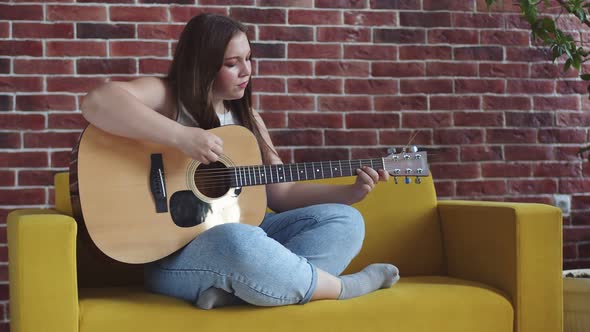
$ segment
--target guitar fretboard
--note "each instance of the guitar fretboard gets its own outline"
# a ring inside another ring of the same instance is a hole
[[[356,170],[364,166],[368,166],[377,169],[384,169],[384,163],[383,158],[369,159],[314,162],[287,164],[244,166],[230,168],[232,176],[231,182],[231,186],[238,187],[288,182],[351,176],[356,176]]]

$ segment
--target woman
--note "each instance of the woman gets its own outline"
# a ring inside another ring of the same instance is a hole
[[[389,177],[384,170],[358,169],[355,184],[343,186],[302,183],[282,183],[267,185],[268,206],[276,213],[266,215],[260,227],[234,223],[223,224],[205,231],[185,247],[173,254],[145,267],[145,283],[148,290],[187,300],[204,309],[244,302],[262,306],[277,306],[323,299],[345,299],[362,295],[380,288],[389,287],[399,279],[397,268],[389,264],[372,264],[356,274],[339,276],[361,248],[364,235],[364,222],[359,212],[348,205],[365,198],[379,180],[386,181]],[[190,20],[181,34],[169,72],[166,78],[144,77],[128,82],[113,82],[105,84],[90,92],[83,101],[82,112],[90,123],[113,134],[175,147],[194,159],[206,164],[217,161],[223,150],[223,139],[205,130],[227,124],[240,124],[250,129],[256,135],[265,163],[281,164],[262,118],[251,108],[251,49],[245,26],[225,16],[202,14]]]

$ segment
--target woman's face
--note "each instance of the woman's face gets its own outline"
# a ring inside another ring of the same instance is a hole
[[[251,61],[250,63],[251,52],[249,44],[245,33],[239,31],[230,41],[227,46],[225,51],[223,64],[216,76],[213,86],[213,97],[214,101],[233,100],[242,98],[246,87],[249,83],[251,72]]]

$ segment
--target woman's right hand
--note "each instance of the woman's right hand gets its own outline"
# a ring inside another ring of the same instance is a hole
[[[223,142],[221,138],[206,130],[196,127],[183,126],[179,134],[177,141],[177,148],[192,158],[204,164],[216,162],[223,151]]]

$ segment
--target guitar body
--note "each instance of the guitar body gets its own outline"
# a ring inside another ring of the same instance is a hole
[[[224,154],[217,163],[207,166],[189,158],[180,151],[166,146],[148,143],[109,134],[89,124],[82,134],[71,165],[71,184],[72,204],[76,220],[83,223],[94,244],[106,255],[118,261],[128,263],[144,263],[154,261],[177,251],[207,229],[222,223],[235,222],[259,225],[266,211],[266,197],[265,186],[254,186],[238,187],[227,181],[219,181],[217,174],[223,174],[225,168],[240,165],[261,165],[261,156],[256,139],[250,131],[240,126],[227,126],[211,129],[212,133],[222,138],[224,145]],[[207,169],[208,177],[201,178],[195,174]]]

